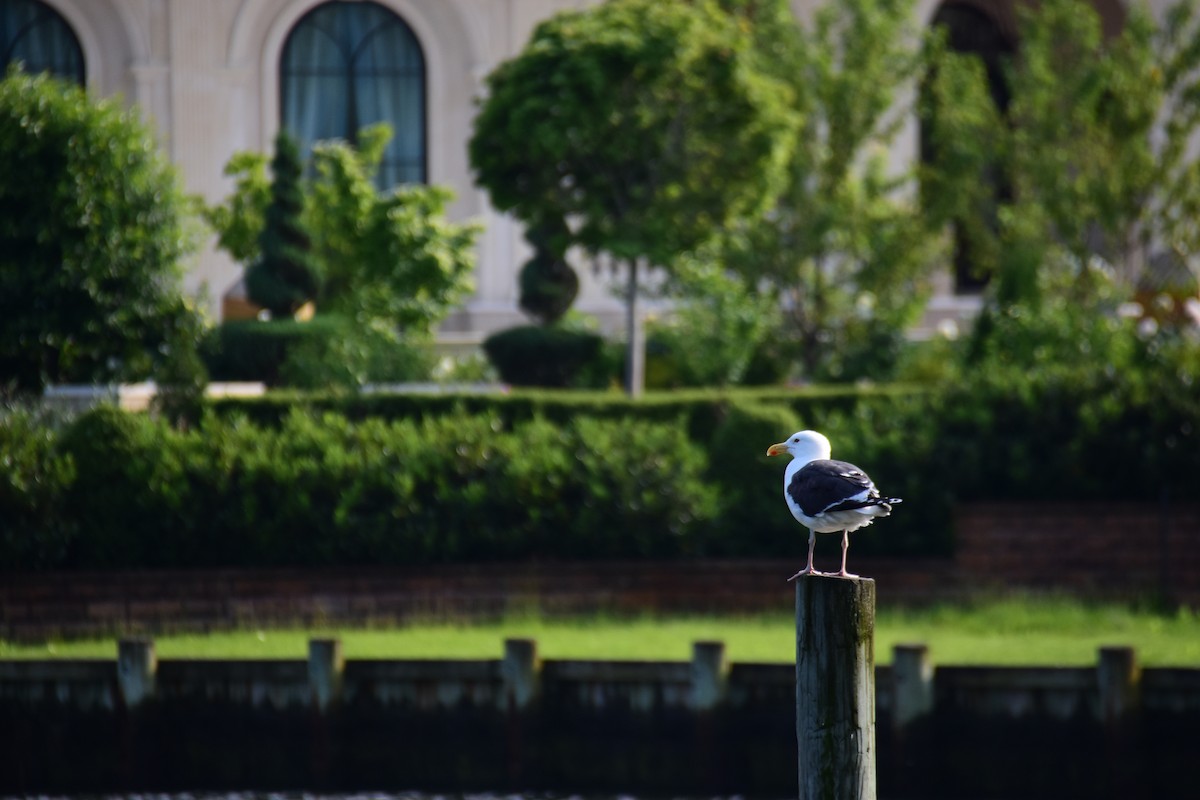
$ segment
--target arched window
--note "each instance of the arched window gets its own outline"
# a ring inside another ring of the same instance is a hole
[[[281,60],[281,125],[298,139],[306,155],[317,140],[336,138],[354,142],[360,128],[381,121],[390,123],[395,134],[385,153],[378,180],[381,187],[426,181],[426,116],[424,56],[415,35],[400,17],[377,3],[340,1],[321,4],[300,19],[287,38]]]
[[[51,7],[36,0],[0,0],[0,76],[15,62],[21,62],[28,73],[48,72],[81,85],[85,83],[85,70],[82,50],[75,34],[63,17]]]

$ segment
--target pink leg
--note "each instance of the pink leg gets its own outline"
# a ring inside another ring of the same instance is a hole
[[[846,558],[849,545],[848,531],[843,531],[842,552],[842,561],[841,570],[836,574],[840,577],[855,578],[860,576],[849,573],[846,568]]]
[[[813,560],[815,544],[815,530],[810,530],[807,567],[789,578],[788,581],[792,581],[798,577],[805,575],[820,575],[823,573],[817,572],[814,568]]]

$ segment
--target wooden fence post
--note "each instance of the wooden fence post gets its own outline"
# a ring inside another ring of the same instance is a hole
[[[523,710],[533,702],[539,693],[540,666],[538,657],[536,640],[521,638],[504,639],[504,650],[501,668],[503,687],[503,703],[511,710]]]
[[[725,644],[721,641],[695,641],[693,645],[693,652],[691,664],[691,677],[692,681],[690,703],[692,709],[699,711],[710,711],[716,708],[724,699],[727,664],[725,658]]]
[[[933,668],[929,660],[928,647],[924,644],[896,644],[893,649],[893,707],[892,716],[894,729],[901,734],[913,723],[929,715],[932,711],[934,702],[933,689]]]
[[[313,706],[323,714],[340,701],[343,686],[344,660],[340,638],[310,639],[308,650],[308,676]]]
[[[157,657],[153,639],[123,639],[118,641],[117,669],[119,690],[126,708],[135,708],[155,695],[157,680]]]
[[[796,578],[796,710],[800,800],[876,800],[874,644],[875,584],[872,579],[811,576]]]

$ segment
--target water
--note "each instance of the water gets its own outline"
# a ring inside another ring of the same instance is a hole
[[[544,792],[506,793],[430,793],[414,791],[386,792],[332,793],[306,792],[205,792],[51,795],[0,796],[0,800],[746,800],[741,794],[722,797],[691,798],[681,797],[657,798],[639,797],[624,794],[606,795],[590,795]]]

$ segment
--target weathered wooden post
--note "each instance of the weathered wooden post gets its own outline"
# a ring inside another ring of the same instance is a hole
[[[155,695],[157,680],[157,657],[153,639],[123,639],[118,641],[117,671],[119,692],[126,708],[135,708]]]
[[[521,638],[504,639],[504,653],[501,665],[501,673],[503,688],[503,697],[502,701],[509,710],[514,711],[524,710],[532,703],[538,694],[540,665],[538,657],[536,640]]]
[[[725,657],[725,645],[723,641],[695,641],[693,645],[693,652],[691,664],[691,691],[690,704],[693,709],[699,711],[713,711],[723,700],[728,667]]]
[[[1109,797],[1135,800],[1153,795],[1144,779],[1136,752],[1136,741],[1139,731],[1141,672],[1138,666],[1135,650],[1131,647],[1108,646],[1099,648],[1097,670],[1100,713],[1104,728]]]
[[[896,644],[893,649],[892,673],[894,682],[893,697],[893,726],[898,735],[903,735],[912,724],[932,713],[934,701],[933,688],[933,667],[929,660],[928,647],[924,644]]]
[[[504,639],[503,658],[500,665],[501,679],[501,704],[506,713],[506,737],[507,771],[510,788],[520,787],[525,780],[526,728],[529,723],[528,712],[537,701],[540,694],[541,669],[536,640],[523,638]]]
[[[876,800],[874,641],[875,585],[873,579],[808,576],[796,578],[796,707],[800,800]]]
[[[339,702],[341,698],[345,663],[340,639],[330,638],[328,639],[310,639],[308,650],[308,679],[313,706],[320,712],[324,713]]]

